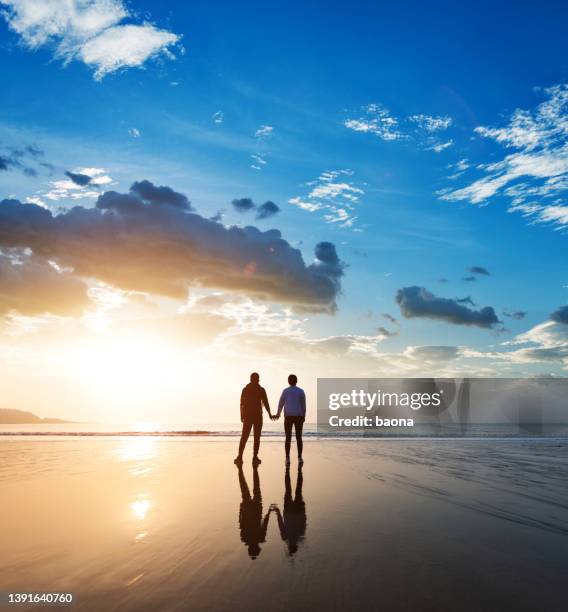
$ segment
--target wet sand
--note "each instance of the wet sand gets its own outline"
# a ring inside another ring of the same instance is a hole
[[[76,610],[317,610],[565,610],[568,561],[568,442],[550,440],[536,441],[316,441],[306,441],[306,461],[300,480],[295,460],[286,478],[281,440],[262,444],[262,463],[255,478],[248,453],[241,475],[232,462],[237,441],[138,437],[82,439],[0,439],[0,591],[44,590],[74,593]]]

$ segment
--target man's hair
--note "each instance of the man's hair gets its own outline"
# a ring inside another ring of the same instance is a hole
[[[288,383],[291,385],[296,385],[298,380],[296,375],[294,374],[290,374],[288,377]]]
[[[259,374],[255,372],[252,372],[250,376],[250,381],[253,382],[258,382],[260,378]]]

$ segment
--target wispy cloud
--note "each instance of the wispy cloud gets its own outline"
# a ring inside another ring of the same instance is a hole
[[[344,122],[345,127],[354,131],[368,133],[375,135],[383,140],[390,141],[399,140],[406,137],[399,129],[399,123],[397,119],[391,115],[390,111],[378,104],[370,104],[362,108],[363,114],[357,118],[346,119]]]
[[[72,61],[81,61],[93,69],[96,80],[100,80],[108,74],[123,69],[142,66],[150,59],[161,55],[173,58],[172,49],[181,38],[177,35],[146,22],[141,24],[124,23],[125,19],[133,20],[134,16],[120,0],[5,0],[0,1],[5,8],[3,14],[10,28],[20,36],[22,44],[32,51],[48,45],[54,49],[55,56],[66,64]]]
[[[224,115],[223,111],[219,110],[213,114],[212,118],[214,123],[218,124],[222,124],[224,120]]]
[[[325,171],[314,181],[307,183],[311,189],[306,195],[289,198],[289,203],[309,212],[324,211],[324,219],[327,223],[336,224],[342,227],[352,227],[357,219],[354,213],[356,205],[365,192],[349,178],[353,176],[353,171],[348,169]]]
[[[437,132],[449,128],[452,123],[452,118],[448,116],[433,116],[425,114],[416,114],[408,117],[409,120],[428,132]]]
[[[266,139],[272,136],[274,132],[274,127],[269,125],[261,125],[255,132],[255,137],[258,139]]]
[[[426,150],[431,150],[438,153],[453,145],[453,139],[441,140],[438,133],[447,130],[453,122],[450,116],[435,116],[424,114],[416,114],[401,118],[395,117],[390,110],[379,104],[370,104],[362,107],[358,117],[346,119],[343,123],[345,127],[353,131],[371,134],[385,141],[399,141],[404,140],[416,142],[419,146]]]
[[[266,154],[255,153],[250,155],[251,161],[251,168],[257,170],[261,170],[268,163],[266,158]]]
[[[550,224],[560,228],[568,226],[568,209],[565,198],[568,188],[568,85],[559,85],[543,90],[547,98],[532,111],[516,109],[505,126],[495,128],[480,126],[474,129],[477,135],[495,142],[511,152],[505,155],[499,161],[479,165],[475,168],[484,175],[459,188],[448,188],[439,192],[440,198],[451,201],[468,201],[473,204],[483,205],[496,196],[502,196],[509,200],[509,211],[521,213],[532,222]],[[454,179],[460,176],[454,174],[448,178]]]

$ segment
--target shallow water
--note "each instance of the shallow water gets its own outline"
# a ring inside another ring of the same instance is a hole
[[[295,609],[476,610],[483,609],[564,610],[568,546],[568,443],[563,441],[403,441],[397,440],[307,441],[301,481],[294,461],[287,482],[281,441],[275,439],[262,445],[263,463],[255,476],[248,461],[241,476],[233,463],[235,441],[148,437],[0,440],[0,520],[4,531],[0,543],[0,591],[43,590],[73,592],[76,610],[282,610]]]

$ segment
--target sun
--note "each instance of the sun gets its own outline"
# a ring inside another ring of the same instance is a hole
[[[191,370],[192,358],[190,354],[157,335],[137,332],[124,334],[103,333],[72,348],[68,361],[75,373],[84,383],[95,398],[115,406],[134,406],[161,401],[175,389],[183,378],[187,379],[187,372]]]

